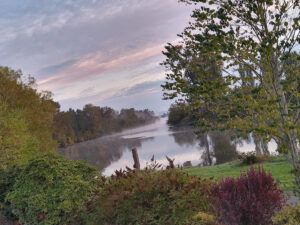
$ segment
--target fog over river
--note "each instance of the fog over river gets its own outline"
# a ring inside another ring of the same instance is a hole
[[[133,164],[131,149],[137,147],[142,169],[152,157],[154,155],[156,161],[164,165],[168,164],[166,156],[176,160],[173,163],[181,165],[187,161],[191,161],[193,166],[200,165],[205,165],[218,164],[233,160],[237,157],[237,151],[241,152],[254,151],[256,147],[252,142],[248,143],[244,141],[238,144],[232,142],[228,136],[224,134],[218,133],[211,135],[207,138],[204,136],[198,138],[191,127],[170,128],[167,124],[167,118],[161,118],[154,123],[132,129],[125,130],[122,132],[105,136],[92,140],[75,144],[65,148],[59,148],[58,152],[69,159],[76,160],[82,159],[102,170],[104,175],[111,175],[115,170],[127,167],[132,168]],[[274,152],[276,148],[276,144],[272,141],[269,145],[269,151]]]

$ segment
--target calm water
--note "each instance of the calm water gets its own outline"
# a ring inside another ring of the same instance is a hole
[[[127,166],[132,168],[133,164],[131,149],[137,147],[140,160],[141,166],[145,168],[147,161],[148,163],[153,155],[156,161],[164,165],[168,164],[165,156],[175,159],[174,164],[181,165],[187,161],[191,161],[192,165],[203,165],[218,164],[233,160],[237,155],[237,151],[254,151],[255,147],[252,143],[234,144],[230,140],[225,134],[217,134],[213,135],[208,138],[201,137],[199,140],[194,133],[192,128],[188,127],[177,129],[172,129],[166,124],[167,118],[161,118],[154,123],[133,129],[127,130],[117,134],[109,135],[93,140],[80,143],[64,148],[58,149],[58,152],[68,158],[74,160],[83,159],[100,169],[104,175],[111,175],[117,169],[125,168]],[[275,144],[270,142],[269,147],[271,151],[275,149]]]

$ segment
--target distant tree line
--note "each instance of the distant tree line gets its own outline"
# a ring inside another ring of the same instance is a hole
[[[65,112],[57,112],[54,118],[54,129],[53,138],[58,141],[60,147],[71,145],[75,143],[93,139],[99,137],[103,135],[109,134],[120,131],[126,128],[130,128],[148,123],[154,121],[156,118],[154,112],[147,109],[143,110],[136,110],[133,108],[127,109],[123,109],[119,112],[109,107],[103,107],[95,106],[91,104],[86,104],[82,110],[76,110],[70,109]]]

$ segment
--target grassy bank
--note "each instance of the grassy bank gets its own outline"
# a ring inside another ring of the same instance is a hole
[[[250,166],[241,165],[241,162],[238,160],[219,165],[207,167],[188,167],[184,168],[184,171],[196,176],[199,176],[205,178],[212,178],[216,180],[222,177],[237,177],[241,171],[246,171]],[[294,176],[291,172],[292,168],[290,164],[284,157],[278,156],[272,156],[268,161],[260,164],[266,171],[272,174],[276,182],[279,182],[280,188],[286,191],[291,190],[295,187],[294,183]],[[255,164],[255,166],[259,165],[259,164]]]

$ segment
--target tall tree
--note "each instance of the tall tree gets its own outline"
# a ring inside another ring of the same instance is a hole
[[[26,83],[21,71],[16,71],[9,68],[0,66],[0,101],[4,103],[9,109],[14,110],[20,110],[23,112],[24,118],[28,126],[28,132],[37,138],[37,142],[38,148],[40,152],[46,152],[54,150],[57,146],[56,142],[52,139],[53,129],[53,118],[57,110],[57,104],[52,99],[51,92],[43,92],[39,93],[35,87],[35,81],[33,77],[28,77]]]
[[[28,125],[24,118],[24,113],[19,110],[9,110],[7,106],[0,100],[0,169],[5,169],[11,165],[20,163],[25,162],[37,153],[37,139],[29,133]]]
[[[214,121],[208,120],[204,117],[199,117],[198,125],[208,130],[216,129],[221,130],[229,129],[233,130],[232,134],[237,134],[241,136],[245,136],[252,132],[269,140],[273,139],[277,142],[280,152],[289,153],[291,163],[294,169],[298,186],[300,189],[300,171],[299,146],[300,128],[299,119],[300,111],[299,100],[300,96],[299,91],[300,70],[299,66],[300,58],[295,56],[296,46],[300,40],[300,8],[298,0],[209,0],[180,0],[188,4],[195,4],[196,8],[192,15],[193,20],[183,33],[181,46],[167,46],[165,55],[167,59],[164,63],[170,71],[167,75],[168,82],[164,85],[165,92],[167,98],[173,98],[180,97],[189,101],[192,110],[208,107],[211,114],[215,117]],[[194,54],[223,63],[221,71],[223,81],[216,79],[212,82],[204,82],[213,74],[209,71],[199,71],[198,76],[203,82],[198,85],[191,87],[187,86],[184,74],[188,67],[183,65],[181,69],[177,67],[186,57],[186,49]],[[250,72],[253,76],[244,76],[239,73],[240,69]],[[172,61],[174,55],[180,57],[176,61]],[[242,85],[248,82],[255,85]],[[286,66],[287,61],[290,65]]]

